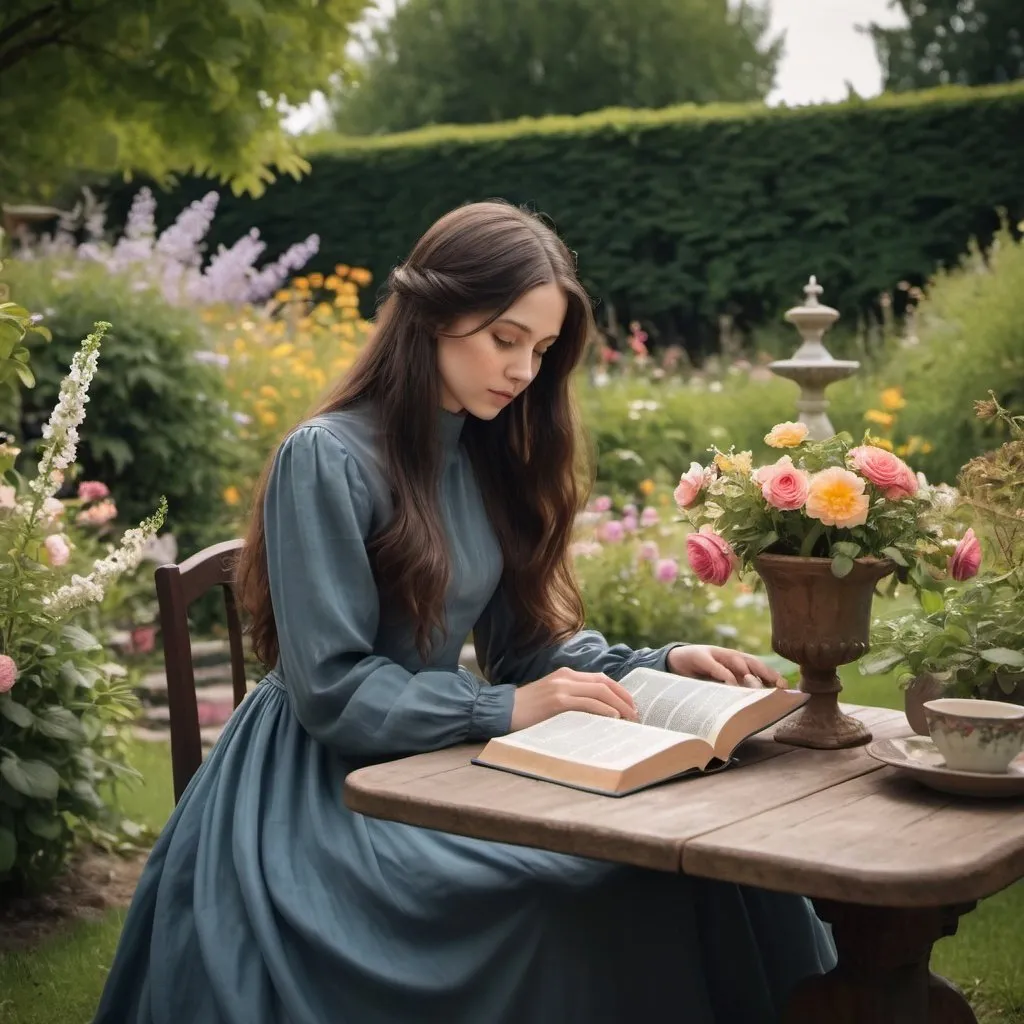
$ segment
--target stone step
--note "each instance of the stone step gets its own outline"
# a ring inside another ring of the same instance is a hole
[[[230,689],[231,681],[231,663],[225,663],[193,668],[197,691],[225,685]],[[144,675],[138,685],[137,689],[143,699],[163,703],[166,699],[166,677],[164,671],[156,671]]]

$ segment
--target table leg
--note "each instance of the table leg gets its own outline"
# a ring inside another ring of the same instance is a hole
[[[959,917],[973,908],[975,904],[933,908],[888,908],[815,900],[816,913],[831,925],[838,952],[837,967],[826,975],[808,979],[797,986],[785,1010],[782,1024],[978,1024],[966,998],[955,986],[929,971],[929,960],[933,944],[940,938],[955,934]]]

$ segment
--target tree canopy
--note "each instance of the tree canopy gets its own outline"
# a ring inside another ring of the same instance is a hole
[[[783,43],[781,36],[769,37],[769,9],[746,0],[738,4],[720,0],[478,0],[405,0],[391,18],[371,33],[350,84],[338,91],[333,102],[336,128],[356,134],[398,131],[433,123],[475,123],[554,114],[577,114],[607,107],[661,107],[682,102],[743,101],[763,99],[772,88]]]
[[[1024,78],[1024,2],[1020,0],[892,0],[890,7],[900,7],[908,23],[902,28],[884,28],[875,23],[868,25],[883,70],[885,90],[906,91],[946,84],[973,85],[998,84]]]
[[[299,104],[347,68],[346,48],[352,23],[360,14],[367,0],[3,0],[0,4],[0,195],[5,201],[46,198],[73,171],[135,170],[159,178],[178,171],[215,176],[243,190],[258,191],[277,172],[297,174],[305,167],[281,125],[280,103]]]

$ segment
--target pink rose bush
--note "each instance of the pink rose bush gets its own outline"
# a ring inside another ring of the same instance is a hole
[[[971,550],[949,560],[943,550],[944,512],[904,460],[867,441],[856,445],[847,433],[820,440],[811,440],[803,423],[780,423],[764,435],[767,448],[785,449],[785,454],[757,466],[751,452],[715,449],[708,467],[694,461],[681,476],[674,495],[678,508],[694,530],[686,540],[688,563],[701,581],[721,586],[735,572],[754,567],[756,556],[766,553],[831,559],[833,573],[841,577],[850,572],[856,559],[887,559],[901,578],[908,580],[920,591],[940,588],[943,577],[970,570]]]

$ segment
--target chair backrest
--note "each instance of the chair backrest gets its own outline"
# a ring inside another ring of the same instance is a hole
[[[242,633],[234,590],[237,562],[244,543],[240,538],[209,546],[180,563],[160,566],[154,573],[158,602],[167,684],[174,796],[176,804],[202,761],[202,748],[188,615],[191,604],[215,587],[221,587],[224,594],[230,648],[233,701],[236,708],[247,694]]]

